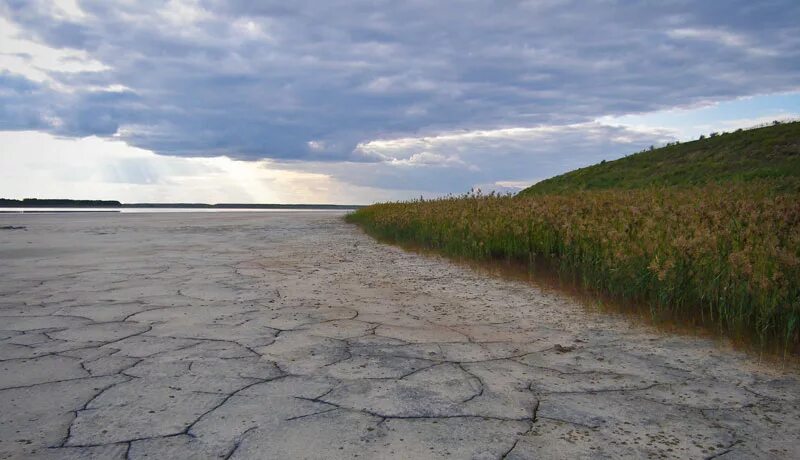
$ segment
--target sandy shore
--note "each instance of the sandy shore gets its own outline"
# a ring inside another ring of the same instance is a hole
[[[732,458],[800,458],[800,381],[796,375],[699,338],[669,336],[632,325],[621,317],[589,313],[569,299],[517,282],[493,279],[439,259],[412,254],[373,241],[340,219],[341,213],[272,213],[260,214],[4,215],[0,230],[0,458],[340,458],[567,458],[590,457]]]

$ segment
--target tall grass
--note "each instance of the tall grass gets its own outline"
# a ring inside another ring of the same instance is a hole
[[[627,303],[649,309],[656,316],[701,321],[729,335],[749,338],[762,345],[777,344],[796,352],[800,343],[800,196],[793,192],[776,192],[772,184],[760,182],[678,188],[585,191],[556,195],[521,196],[517,197],[473,194],[447,199],[379,204],[360,209],[346,218],[374,236],[396,242],[417,244],[451,256],[475,259],[504,259],[531,265],[552,267],[560,276]]]

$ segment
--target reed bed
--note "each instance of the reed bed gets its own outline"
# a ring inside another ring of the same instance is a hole
[[[359,210],[346,217],[373,236],[394,242],[418,245],[451,256],[478,260],[503,259],[538,269],[546,267],[556,271],[560,277],[638,308],[648,309],[654,317],[704,324],[732,337],[743,338],[763,346],[779,346],[786,352],[797,353],[800,343],[800,196],[796,193],[780,193],[770,183],[732,183],[683,188],[655,188],[631,190],[597,190],[554,195],[510,196],[471,194],[453,198],[377,204]]]

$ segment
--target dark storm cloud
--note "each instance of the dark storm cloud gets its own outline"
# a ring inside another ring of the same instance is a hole
[[[52,128],[52,124],[48,122],[48,111],[45,107],[48,101],[48,89],[42,85],[20,76],[0,71],[0,130],[46,130]]]
[[[108,68],[100,72],[50,73],[52,80],[62,86],[28,83],[8,74],[0,75],[1,129],[38,129],[73,136],[118,134],[132,144],[164,154],[200,156],[225,154],[238,158],[376,161],[355,151],[358,142],[453,130],[580,123],[602,116],[646,111],[734,97],[796,89],[800,76],[800,3],[792,0],[765,2],[739,1],[599,2],[547,1],[526,2],[334,1],[259,2],[208,0],[193,3],[79,1],[84,18],[55,17],[48,3],[9,1],[0,11],[22,29],[24,37],[57,48],[79,49]],[[95,89],[120,84],[129,90],[113,93]]]

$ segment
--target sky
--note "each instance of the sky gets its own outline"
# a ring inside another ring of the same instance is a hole
[[[800,117],[800,3],[795,0],[536,1],[320,0],[275,1],[201,0],[0,0],[0,197],[116,199],[126,202],[361,203],[460,194],[475,188],[509,193],[556,174],[676,140],[691,140],[702,134]]]

